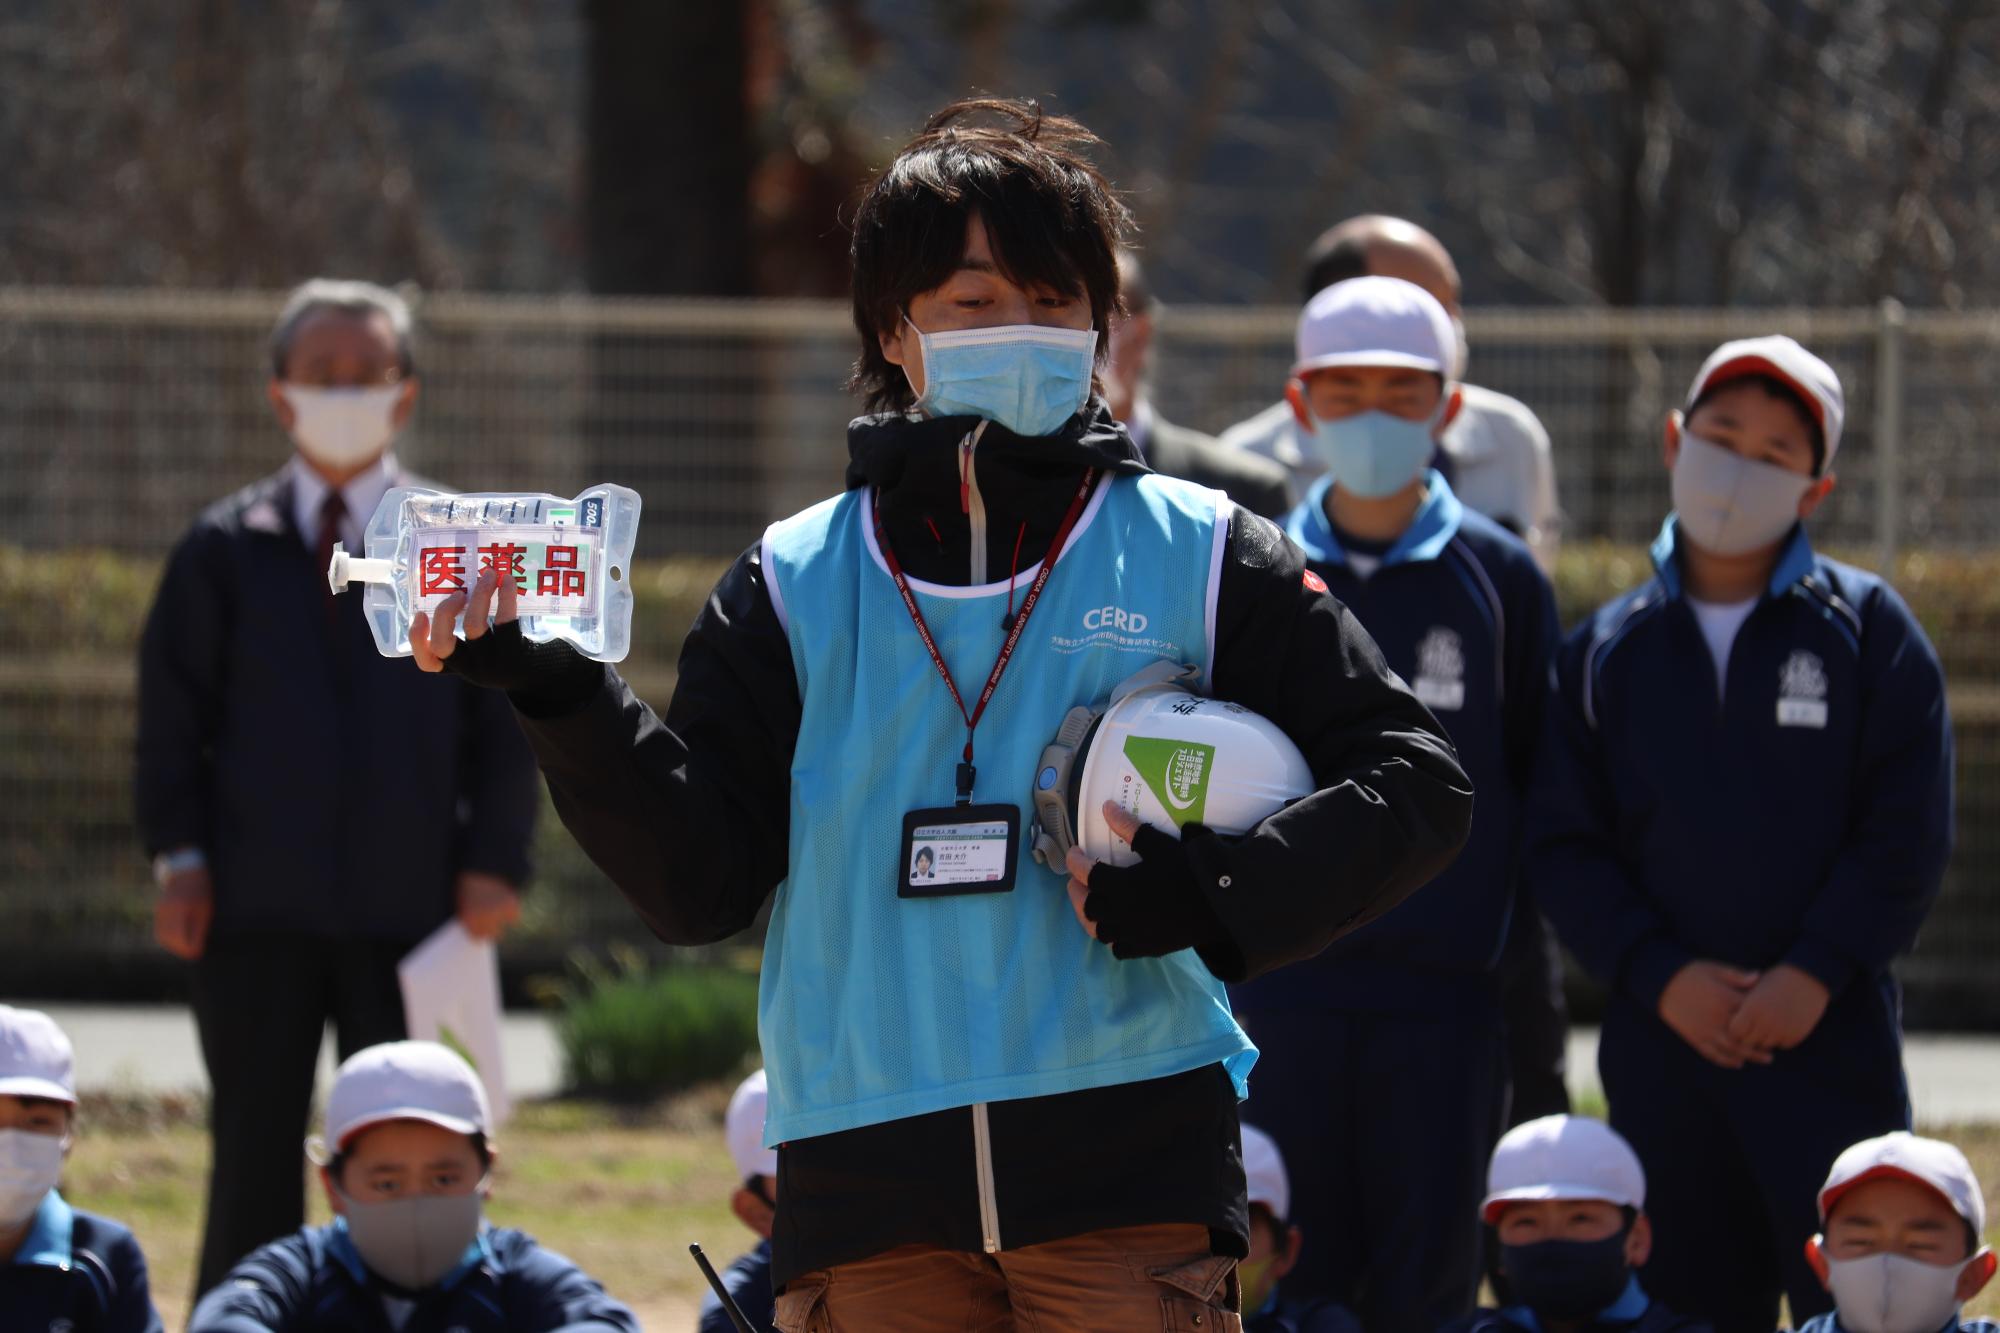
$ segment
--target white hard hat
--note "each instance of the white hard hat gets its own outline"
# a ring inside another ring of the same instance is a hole
[[[777,1173],[777,1151],[763,1145],[768,1097],[766,1070],[760,1069],[743,1080],[730,1099],[725,1116],[725,1139],[739,1177],[745,1180],[760,1175],[776,1178]]]
[[[1504,1135],[1492,1153],[1488,1175],[1488,1193],[1482,1204],[1482,1220],[1493,1224],[1508,1203],[1527,1201],[1598,1201],[1639,1210],[1645,1204],[1645,1176],[1638,1157],[1626,1140],[1607,1124],[1584,1116],[1550,1115],[1523,1123]]]
[[[1312,774],[1297,746],[1269,721],[1239,705],[1193,694],[1188,690],[1197,669],[1161,661],[1114,688],[1106,705],[1071,709],[1039,765],[1033,795],[1037,826],[1036,855],[1052,868],[1060,868],[1072,843],[1096,860],[1119,866],[1135,864],[1136,852],[1113,834],[1103,815],[1103,802],[1113,800],[1144,823],[1177,834],[1182,824],[1199,823],[1219,833],[1242,834],[1285,805],[1316,790]]]
[[[40,1011],[0,1005],[0,1094],[48,1099],[76,1104],[72,1044],[52,1018]]]
[[[1247,1200],[1250,1205],[1263,1204],[1281,1224],[1289,1218],[1289,1182],[1281,1154],[1270,1135],[1247,1123],[1240,1126],[1242,1157],[1246,1178]]]
[[[484,1086],[470,1064],[446,1046],[430,1041],[402,1041],[381,1044],[359,1051],[340,1066],[328,1098],[325,1139],[335,1153],[344,1150],[360,1131],[391,1120],[418,1120],[467,1136],[490,1133],[490,1119]]]
[[[1985,1235],[1985,1203],[1981,1187],[1966,1156],[1951,1143],[1913,1135],[1906,1131],[1897,1131],[1852,1145],[1838,1156],[1819,1195],[1820,1218],[1823,1225],[1840,1196],[1866,1181],[1886,1177],[1901,1177],[1926,1186],[1937,1192],[1968,1223],[1976,1237]]]

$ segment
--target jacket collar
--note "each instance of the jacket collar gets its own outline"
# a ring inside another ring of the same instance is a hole
[[[1640,1285],[1637,1275],[1633,1273],[1622,1293],[1613,1303],[1597,1313],[1590,1322],[1594,1325],[1628,1325],[1634,1323],[1646,1313],[1651,1303]],[[1541,1333],[1541,1326],[1532,1309],[1523,1305],[1507,1306],[1502,1312],[1503,1318],[1508,1322],[1533,1333]]]
[[[1778,597],[1812,573],[1815,566],[1815,556],[1802,523],[1796,523],[1781,552],[1767,586],[1767,596]],[[1670,513],[1650,549],[1651,558],[1659,580],[1669,597],[1678,598],[1684,594],[1679,557],[1678,515]]]
[[[1426,494],[1412,521],[1381,561],[1383,566],[1436,559],[1457,534],[1463,521],[1463,506],[1439,470],[1431,469],[1427,474]],[[1282,524],[1287,534],[1315,562],[1344,566],[1349,562],[1326,514],[1325,499],[1334,481],[1330,475],[1317,479],[1302,502],[1288,514]]]
[[[1114,472],[1136,474],[1149,472],[1125,428],[1114,419],[1100,398],[1095,398],[1051,436],[1020,437],[997,423],[989,423],[980,440],[980,458],[1026,468],[1078,468],[1094,466]],[[873,485],[891,491],[903,481],[912,457],[928,455],[943,457],[978,426],[981,418],[966,416],[926,417],[912,413],[884,413],[853,419],[848,428],[849,463],[846,473],[847,489]]]
[[[74,1212],[56,1190],[51,1189],[38,1207],[33,1222],[13,1260],[14,1265],[51,1267],[67,1270],[71,1267],[73,1254]]]

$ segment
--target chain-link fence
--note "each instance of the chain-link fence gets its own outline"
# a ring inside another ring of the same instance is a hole
[[[289,449],[266,404],[264,347],[278,294],[0,289],[0,937],[80,931],[97,948],[142,949],[149,891],[129,821],[134,643],[162,556],[203,506],[281,465]],[[1960,845],[1944,901],[1907,973],[1917,991],[2000,1014],[2000,984],[1981,977],[2000,942],[2000,746],[2000,557],[2000,466],[1981,427],[2000,418],[2000,313],[1907,313],[1893,307],[1839,311],[1472,311],[1471,379],[1527,402],[1553,437],[1568,556],[1560,584],[1597,587],[1606,561],[1630,571],[1668,506],[1660,426],[1706,353],[1725,338],[1784,330],[1808,342],[1840,371],[1850,405],[1836,492],[1814,523],[1818,544],[1875,566],[1899,554],[1898,581],[1931,628],[1948,663],[1960,743]],[[456,488],[575,490],[601,479],[634,486],[646,500],[640,556],[665,563],[638,584],[641,623],[629,674],[663,694],[686,621],[708,578],[772,519],[838,489],[845,460],[841,429],[856,407],[842,388],[855,343],[845,307],[833,303],[649,301],[461,296],[430,297],[420,308],[418,421],[398,451],[413,469]],[[1189,307],[1162,312],[1153,395],[1163,417],[1215,431],[1274,402],[1289,364],[1293,310]],[[536,913],[549,942],[633,932],[629,915],[558,829],[545,834]]]

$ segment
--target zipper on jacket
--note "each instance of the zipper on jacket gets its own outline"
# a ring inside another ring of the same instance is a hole
[[[971,1106],[973,1125],[976,1171],[982,1245],[986,1253],[997,1253],[1001,1249],[993,1168],[988,1106],[982,1102]]]
[[[960,443],[960,494],[962,510],[968,518],[970,527],[969,584],[976,587],[987,582],[987,513],[976,475],[975,449],[988,423],[982,420]]]

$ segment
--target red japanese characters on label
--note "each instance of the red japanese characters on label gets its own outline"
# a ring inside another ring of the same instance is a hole
[[[520,615],[588,617],[597,614],[597,532],[563,524],[441,528],[420,531],[410,579],[417,610],[431,610],[447,596],[470,591],[475,579],[489,571],[514,582]]]

